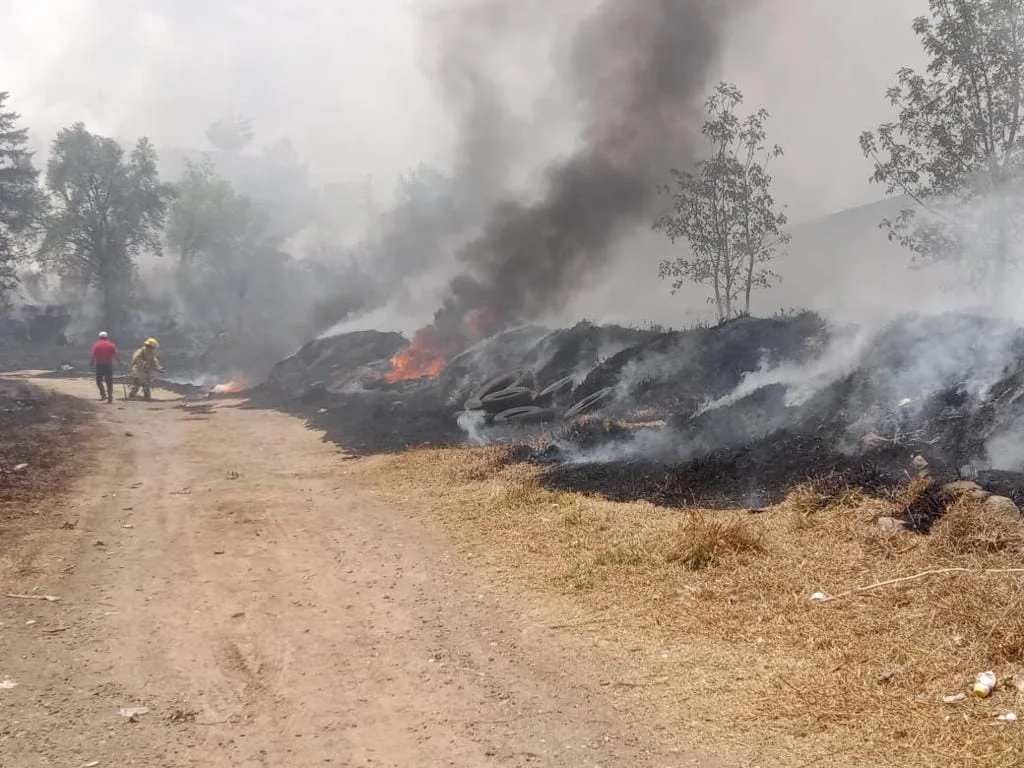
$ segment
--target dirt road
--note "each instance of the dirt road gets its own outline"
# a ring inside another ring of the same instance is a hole
[[[165,392],[163,401],[100,406],[93,447],[101,458],[67,498],[38,511],[38,531],[4,549],[0,566],[3,594],[53,594],[60,602],[0,597],[0,678],[17,684],[0,690],[0,765],[11,768],[106,766],[252,766],[395,766],[539,766],[582,767],[707,765],[679,755],[653,755],[634,732],[624,729],[591,688],[592,678],[553,641],[483,594],[444,546],[416,524],[345,483],[346,457],[290,416],[244,409],[224,400],[210,415],[188,415]],[[91,399],[94,391],[87,381],[49,381],[45,385]],[[118,711],[131,706],[148,708],[132,722]]]

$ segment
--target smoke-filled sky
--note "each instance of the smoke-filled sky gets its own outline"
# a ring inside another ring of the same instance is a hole
[[[423,160],[446,166],[454,160],[459,121],[452,113],[452,94],[439,93],[436,56],[424,34],[423,17],[448,0],[0,0],[0,90],[7,90],[38,143],[48,142],[59,127],[81,119],[95,130],[126,138],[148,133],[160,146],[205,146],[204,127],[230,109],[253,120],[264,143],[287,134],[321,181],[346,181],[372,174],[379,192],[386,195],[397,173]],[[865,181],[870,169],[857,150],[857,133],[889,116],[883,93],[899,66],[920,64],[921,54],[909,26],[912,18],[926,10],[927,0],[763,0],[726,30],[721,75],[740,84],[752,104],[763,104],[772,112],[771,138],[784,146],[787,158],[776,167],[780,201],[789,202],[793,219],[808,218],[878,197]],[[512,159],[517,176],[529,177],[533,164],[566,141],[550,59],[526,43],[492,58],[491,67],[512,104],[544,100],[551,124],[516,124],[544,150],[521,152]],[[541,40],[556,35],[565,21],[584,14],[594,0],[548,0],[529,16]],[[478,3],[499,8],[510,0]]]

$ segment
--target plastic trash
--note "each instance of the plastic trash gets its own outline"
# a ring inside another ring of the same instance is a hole
[[[972,691],[974,695],[980,698],[987,698],[995,689],[997,685],[997,679],[994,672],[988,671],[979,674],[976,678],[972,686]]]
[[[1002,722],[1013,722],[1017,720],[1017,714],[1014,712],[1010,712],[998,716],[997,719]]]
[[[0,690],[10,690],[17,687],[17,683],[11,680],[6,679],[1,681],[0,682]]]
[[[823,592],[814,592],[810,597],[811,602],[820,602],[825,601],[829,599],[829,595]]]
[[[966,701],[967,697],[965,693],[959,693],[955,694],[949,695],[943,697],[942,702],[948,704],[953,704],[962,702]]]

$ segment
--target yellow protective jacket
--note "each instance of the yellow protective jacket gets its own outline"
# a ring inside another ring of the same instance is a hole
[[[133,354],[131,360],[131,365],[132,375],[137,378],[146,380],[150,378],[153,372],[161,368],[160,362],[151,348],[144,346],[136,350]]]

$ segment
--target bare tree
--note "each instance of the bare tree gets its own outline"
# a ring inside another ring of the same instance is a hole
[[[665,232],[673,242],[684,241],[687,252],[678,258],[661,262],[659,275],[663,279],[671,279],[673,292],[690,282],[711,285],[719,322],[750,311],[751,295],[754,288],[768,288],[779,277],[765,265],[781,256],[790,235],[782,231],[788,219],[782,209],[777,207],[772,193],[772,179],[767,170],[768,161],[783,154],[779,146],[766,147],[765,124],[769,116],[764,108],[745,117],[738,116],[735,111],[743,102],[742,92],[734,85],[721,82],[706,102],[707,118],[702,130],[710,145],[710,158],[697,163],[693,171],[671,170],[675,185],[662,187],[662,191],[672,195],[673,211],[656,220],[654,228]],[[742,309],[736,308],[742,298]]]

